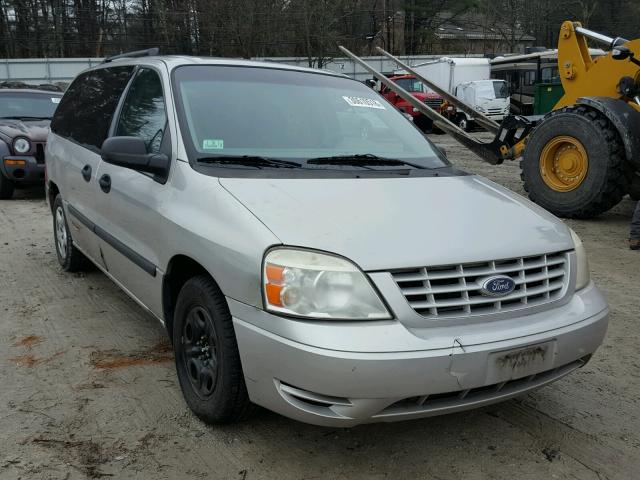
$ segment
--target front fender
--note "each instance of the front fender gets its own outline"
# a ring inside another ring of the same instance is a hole
[[[4,157],[10,155],[11,153],[10,149],[8,145],[5,141],[0,139],[0,173],[6,177],[8,177],[8,175],[5,169],[4,162]]]
[[[627,161],[634,167],[636,171],[640,171],[640,113],[624,101],[619,99],[608,97],[582,97],[577,100],[577,103],[590,107],[600,112],[608,118],[613,124],[619,133],[623,142]]]

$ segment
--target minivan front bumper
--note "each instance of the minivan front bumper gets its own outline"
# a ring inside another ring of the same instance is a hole
[[[320,331],[313,329],[306,340],[297,335],[295,340],[273,332],[275,323],[300,321],[275,316],[229,299],[249,396],[253,402],[293,419],[318,425],[348,427],[363,423],[411,419],[459,411],[505,400],[557,380],[585,363],[602,343],[608,323],[608,308],[597,288],[591,283],[587,288],[575,293],[569,302],[553,309],[515,319],[530,324],[540,320],[546,325],[554,317],[562,327],[553,329],[541,328],[541,333],[518,336],[515,329],[506,329],[492,341],[473,345],[462,345],[453,335],[450,348],[429,348],[429,339],[425,340],[425,350],[406,350],[406,345],[389,345],[381,352],[377,342],[369,351],[360,344],[358,352],[332,349],[345,339],[334,344],[332,336],[345,336],[344,325],[325,323]],[[515,374],[496,360],[498,355],[543,344],[547,357],[532,370],[520,370]]]

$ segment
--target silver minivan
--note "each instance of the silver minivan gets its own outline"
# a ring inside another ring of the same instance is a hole
[[[504,400],[550,383],[584,365],[602,342],[607,328],[608,306],[590,279],[585,251],[579,238],[557,218],[521,197],[485,179],[457,170],[403,115],[364,84],[330,72],[239,60],[183,57],[127,56],[106,62],[79,75],[66,92],[56,112],[46,148],[47,190],[52,212],[57,256],[64,270],[73,271],[93,263],[166,327],[173,342],[178,379],[188,406],[206,423],[233,422],[247,415],[254,403],[300,421],[330,426],[410,419],[458,411]]]

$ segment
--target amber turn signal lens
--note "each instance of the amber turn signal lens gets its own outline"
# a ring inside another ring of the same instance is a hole
[[[266,282],[265,287],[266,297],[268,304],[278,307],[283,307],[281,294],[283,289],[284,271],[284,267],[272,264],[267,264],[265,267]]]
[[[266,264],[266,276],[269,283],[278,284],[278,285],[282,284],[283,280],[284,267],[279,266],[271,264]]]
[[[267,300],[270,305],[275,306],[281,307],[283,306],[281,297],[281,293],[283,288],[281,285],[267,284],[265,287],[266,292]]]
[[[24,166],[26,165],[26,161],[25,160],[17,159],[5,159],[4,162],[5,165],[10,166]]]

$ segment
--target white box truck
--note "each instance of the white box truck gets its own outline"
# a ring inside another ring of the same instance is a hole
[[[415,71],[448,92],[454,95],[478,111],[498,122],[502,121],[509,112],[510,101],[507,83],[503,80],[490,79],[491,69],[489,59],[483,58],[454,58],[444,57],[437,60],[412,67]],[[470,130],[473,124],[474,118],[465,113],[457,111],[453,106],[448,106],[442,110],[444,115],[465,130]]]

